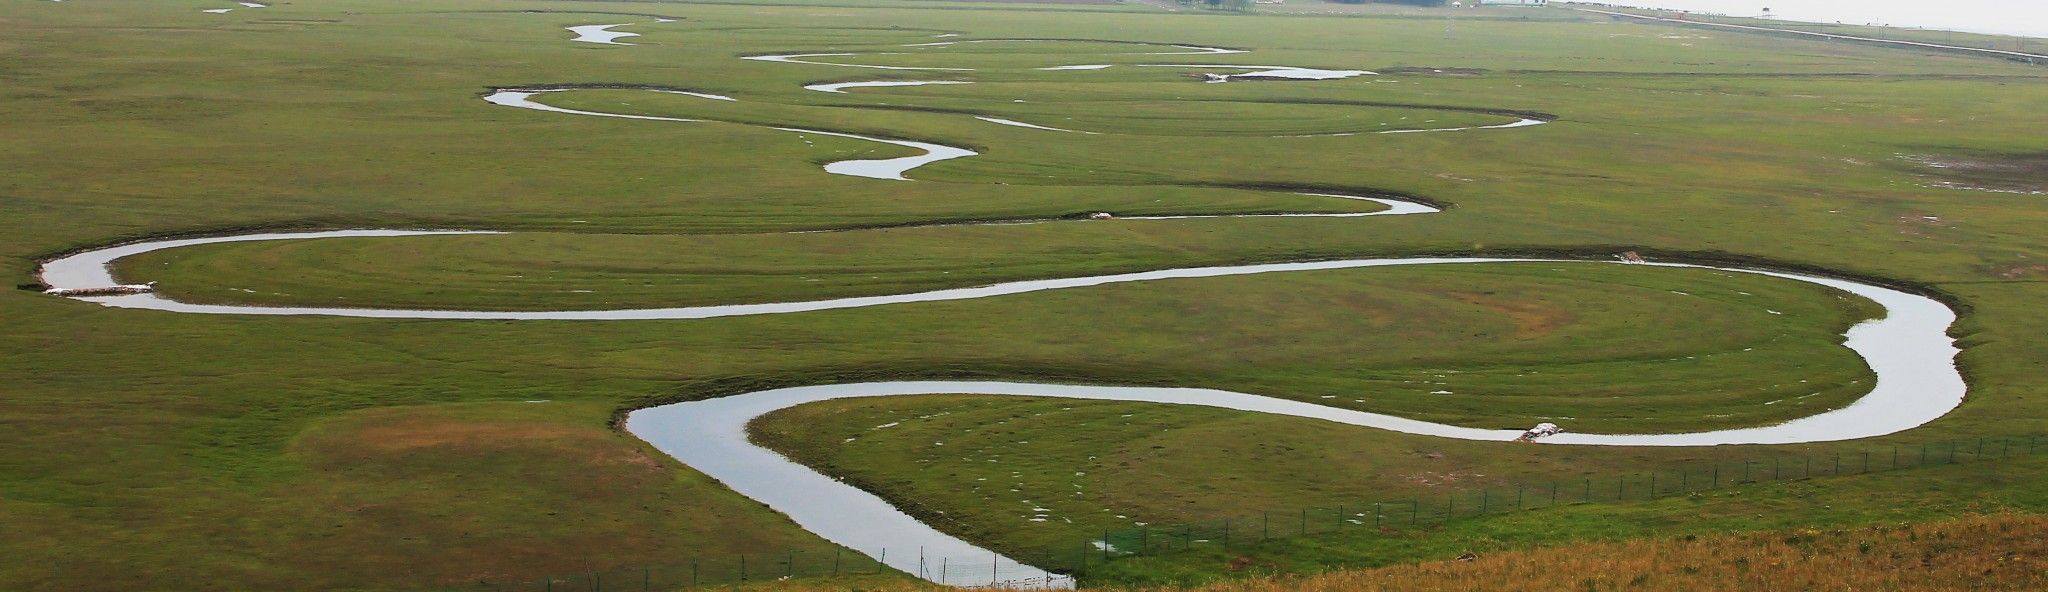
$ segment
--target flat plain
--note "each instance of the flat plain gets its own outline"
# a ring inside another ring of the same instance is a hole
[[[1194,266],[1408,255],[1539,256],[1601,260],[1317,272],[1184,280],[805,314],[686,321],[520,322],[206,316],[112,309],[18,289],[0,295],[0,579],[19,589],[440,589],[831,544],[613,427],[621,410],[751,388],[876,379],[975,378],[1222,388],[1464,426],[1520,429],[1544,420],[1587,432],[1670,432],[1766,425],[1843,406],[1867,390],[1871,372],[1840,344],[1843,330],[1878,313],[1868,303],[1818,286],[1704,270],[1611,265],[1615,254],[1817,271],[1903,286],[1950,302],[1970,395],[1961,408],[1920,429],[1860,442],[1763,447],[1605,448],[1466,442],[1207,409],[941,395],[796,407],[754,425],[759,441],[892,500],[949,516],[946,531],[1005,552],[1083,544],[1104,530],[1373,496],[1399,497],[1513,482],[1643,472],[1766,454],[1812,455],[1945,439],[2026,436],[2046,429],[2048,211],[2038,193],[1970,190],[1933,162],[2035,163],[2048,148],[2048,69],[1960,55],[1621,23],[1558,9],[1444,19],[1404,9],[1337,17],[1175,13],[1122,4],[323,1],[205,13],[230,2],[9,1],[0,29],[0,266],[31,289],[39,260],[78,249],[147,237],[279,228],[467,228],[508,234],[224,244],[155,252],[121,262],[119,276],[194,302],[491,310],[550,310],[796,301]],[[1301,542],[1259,551],[1265,570],[1229,570],[1233,558],[1195,553],[1110,564],[1083,583],[1171,583],[1449,558],[1475,540],[1492,550],[1647,537],[2048,512],[2040,463],[2008,463],[2005,476],[1862,476],[1752,492],[1757,501],[1591,506],[1489,518],[1392,538]],[[981,154],[919,167],[899,182],[826,174],[822,162],[914,155],[913,150],[778,126],[941,143]],[[1204,82],[1208,63],[1378,71],[1344,80]],[[574,88],[537,99],[565,109],[704,120],[675,123],[507,109],[480,98],[499,88]],[[1444,207],[1437,215],[1243,218],[1237,214],[1372,212],[1381,205],[1302,193],[1400,196]],[[566,26],[617,23],[638,34],[619,46],[574,42]],[[813,92],[805,84],[944,79],[961,84]],[[739,59],[778,53],[846,53],[817,61],[933,70],[894,70]],[[1378,131],[1501,125],[1534,114],[1550,122],[1524,128],[1383,134]],[[2038,169],[1999,166],[1999,187],[2039,187]],[[1170,55],[1186,46],[1244,49],[1242,54]],[[977,115],[1075,131],[1002,126]],[[725,102],[649,88],[732,96]]]

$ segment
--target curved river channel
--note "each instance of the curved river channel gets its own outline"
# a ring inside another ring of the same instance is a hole
[[[974,394],[1191,405],[1291,416],[1419,435],[1481,441],[1510,441],[1523,431],[1454,426],[1253,394],[1208,389],[1104,386],[1010,382],[909,381],[820,385],[769,390],[637,410],[629,414],[625,429],[687,465],[780,512],[824,538],[934,582],[966,586],[1002,584],[1067,588],[1073,580],[1020,563],[934,529],[877,497],[749,442],[745,426],[766,413],[809,403],[839,399],[927,394]],[[39,276],[57,294],[110,307],[215,315],[307,315],[400,319],[603,321],[668,320],[778,314],[989,298],[1126,283],[1418,265],[1622,265],[1617,262],[1461,257],[1377,258],[1183,268],[1081,277],[1034,280],[900,294],[791,302],[612,310],[506,311],[294,307],[180,302],[152,292],[82,295],[122,288],[108,266],[122,258],[148,252],[213,243],[496,233],[491,231],[391,229],[260,233],[138,242],[75,253],[44,263]],[[1671,263],[1635,263],[1642,266],[1709,269],[1766,276],[1824,286],[1866,298],[1884,308],[1885,317],[1860,323],[1846,332],[1844,345],[1861,357],[1877,377],[1870,392],[1846,407],[1771,426],[1671,434],[1562,434],[1538,440],[1544,444],[1618,446],[1696,446],[1800,443],[1874,437],[1906,430],[1937,419],[1962,404],[1967,388],[1954,360],[1958,352],[1947,332],[1957,315],[1946,305],[1922,295],[1850,280],[1770,270]],[[919,149],[924,155],[880,160],[847,160],[824,165],[828,173],[901,182],[906,172],[930,162],[975,156],[973,151],[936,144],[776,126],[780,131],[848,137]],[[697,120],[556,108],[533,100],[538,94],[566,89],[500,89],[484,97],[491,104],[552,113],[670,122]],[[1388,209],[1362,213],[1314,214],[1258,214],[1332,217],[1432,214],[1438,208],[1397,199],[1323,194],[1327,197],[1377,202]],[[681,91],[651,91],[687,94],[720,101],[732,98]]]

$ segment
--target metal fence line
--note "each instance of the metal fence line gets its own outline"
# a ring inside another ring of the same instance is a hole
[[[2048,437],[2034,435],[1930,442],[1810,455],[1773,455],[1605,477],[1581,477],[1446,491],[1440,494],[1286,509],[1186,523],[1105,530],[1101,538],[1033,553],[1009,554],[1048,571],[991,561],[985,558],[921,557],[919,576],[954,585],[1028,587],[1072,584],[1074,575],[1116,560],[1211,547],[1228,549],[1275,539],[1354,532],[1384,532],[1438,525],[1459,519],[1575,505],[1653,500],[1751,484],[1876,473],[1917,468],[2037,456],[2048,449]],[[527,580],[483,580],[449,589],[482,591],[557,592],[649,591],[799,578],[889,573],[887,548],[866,552],[836,547],[815,548],[697,558],[660,566],[610,569]]]

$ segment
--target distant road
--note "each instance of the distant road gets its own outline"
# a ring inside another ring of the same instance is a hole
[[[1572,7],[1572,9],[1584,12],[1652,21],[1657,21],[1697,26],[1790,34],[1822,38],[1928,48],[1973,53],[2033,63],[2048,63],[2048,55],[2002,50],[1854,36],[1785,29],[1668,18],[1592,9]]]

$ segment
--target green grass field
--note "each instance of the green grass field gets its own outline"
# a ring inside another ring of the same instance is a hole
[[[943,529],[1000,550],[1082,542],[1102,529],[1530,478],[1656,470],[1706,460],[2046,431],[2048,209],[2039,195],[1944,188],[1960,172],[1919,166],[1912,156],[2034,159],[2048,150],[2048,70],[2001,60],[1612,22],[1559,11],[1460,20],[1449,38],[1434,14],[1400,9],[1338,17],[1169,13],[1140,5],[936,2],[299,1],[211,15],[212,1],[4,0],[0,41],[0,266],[25,285],[46,256],[140,237],[264,228],[440,227],[509,230],[505,235],[225,244],[126,259],[118,273],[190,301],[509,310],[779,302],[1190,266],[1416,254],[1644,254],[1813,269],[1913,286],[1955,303],[1970,399],[1950,416],[1905,434],[1855,443],[1701,449],[1606,449],[1473,443],[1202,409],[945,396],[823,404],[788,410],[755,425],[757,436],[802,461],[958,519]],[[1870,372],[1839,344],[1842,329],[1876,313],[1868,304],[1805,284],[1703,271],[1565,263],[1313,272],[1122,285],[966,301],[705,321],[514,322],[200,316],[113,309],[12,289],[0,302],[0,588],[33,590],[244,589],[423,590],[829,544],[610,426],[621,409],[742,389],[878,378],[967,377],[1223,388],[1467,426],[1520,428],[1547,417],[1580,431],[1669,431],[1764,425],[1842,405],[1862,393]],[[1680,502],[1571,509],[1569,539],[1945,518],[1983,506],[2043,513],[2041,480],[1877,475],[1829,482],[1832,509],[1738,520]],[[1425,559],[1497,530],[1498,549],[1561,542],[1526,534],[1547,518],[1503,516],[1389,541],[1302,542],[1260,555],[1286,572]],[[1401,193],[1447,206],[1441,215],[1062,222],[932,227],[929,223],[1116,215],[1373,211],[1373,204],[1299,195],[1294,190]],[[939,142],[983,153],[912,170],[909,184],[826,175],[819,163],[911,153],[867,142],[764,129],[772,124]],[[679,123],[590,118],[493,106],[478,98],[493,87],[642,84],[735,96],[734,103],[624,89],[564,91],[539,98],[560,107],[711,120]],[[1281,65],[1388,72],[1340,81],[1205,83],[1152,63]],[[1193,581],[1228,575],[1210,556],[1090,573],[1093,582]],[[821,60],[974,71],[883,70],[747,61],[739,55],[883,52]],[[1470,132],[1279,137],[1507,123],[1519,112],[1556,116],[1547,126]],[[623,23],[632,48],[571,42],[564,25]],[[804,84],[882,79],[971,81],[975,84],[814,92]],[[1175,44],[1246,48],[1248,55],[1151,55]],[[965,39],[1064,39],[911,48],[951,32]],[[1092,136],[994,125],[975,115],[1102,133]],[[1029,522],[1025,499],[1074,521]],[[1116,64],[1107,70],[1041,71],[1072,64]]]

